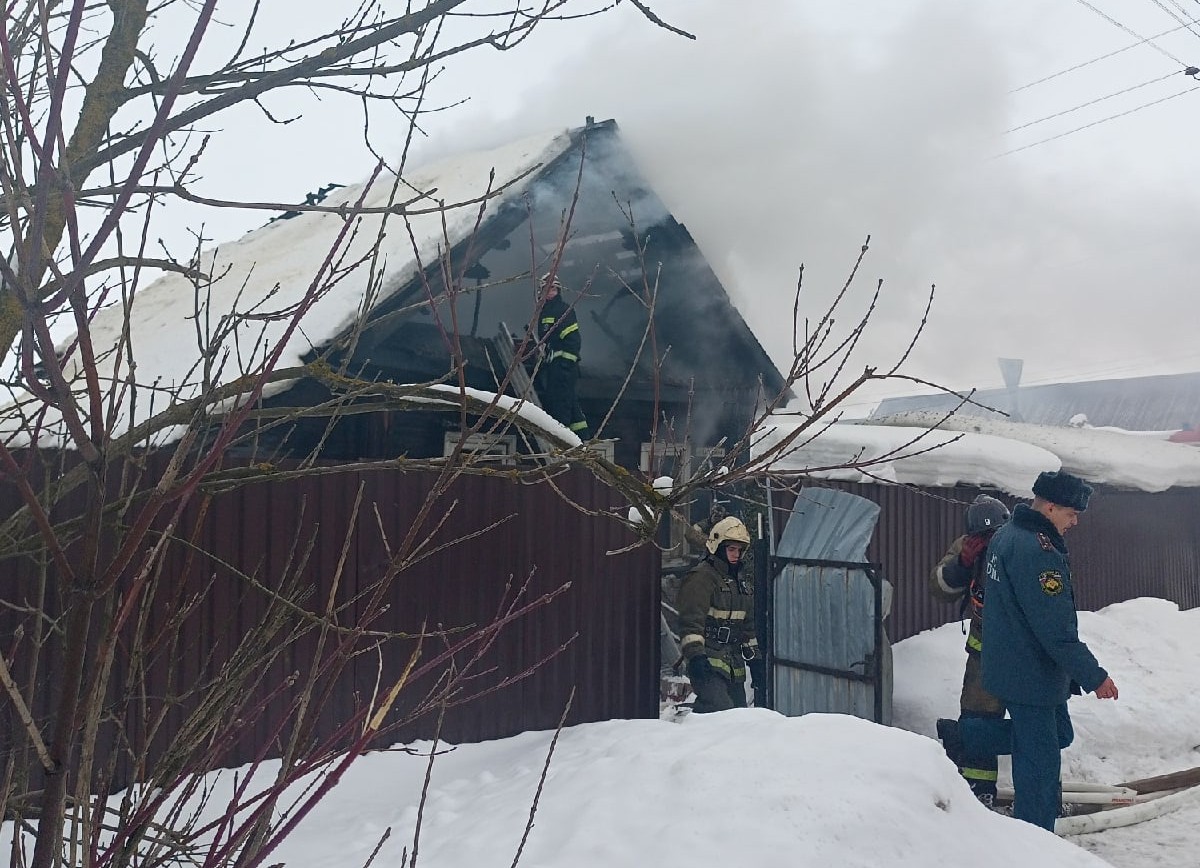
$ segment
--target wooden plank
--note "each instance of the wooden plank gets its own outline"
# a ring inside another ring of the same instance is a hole
[[[1190,787],[1200,785],[1200,766],[1189,769],[1183,770],[1148,778],[1123,783],[1119,785],[1136,790],[1139,793],[1150,793]]]

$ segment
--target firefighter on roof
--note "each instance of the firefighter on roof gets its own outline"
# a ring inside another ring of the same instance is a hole
[[[543,356],[539,372],[538,393],[544,409],[554,418],[579,436],[581,440],[588,440],[590,436],[588,425],[577,398],[577,388],[582,340],[575,311],[562,299],[562,286],[556,276],[551,274],[543,277],[540,283],[541,294],[537,333]]]

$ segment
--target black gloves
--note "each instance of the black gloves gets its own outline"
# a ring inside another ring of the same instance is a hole
[[[706,679],[712,678],[715,674],[706,654],[700,654],[687,661],[687,674],[689,679],[693,684]]]

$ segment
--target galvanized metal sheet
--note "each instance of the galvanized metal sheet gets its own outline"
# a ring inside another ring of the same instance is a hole
[[[890,649],[876,638],[876,587],[865,569],[850,565],[864,561],[880,510],[877,504],[846,492],[825,488],[802,488],[776,551],[779,556],[814,561],[844,562],[848,565],[787,563],[774,579],[772,607],[774,618],[774,708],[790,716],[814,712],[843,713],[874,720],[877,716],[876,692],[882,692],[882,722],[891,720]],[[858,680],[853,675],[868,677],[877,673],[876,655],[884,655],[883,672],[873,680]]]
[[[800,491],[777,547],[777,554],[784,557],[861,562],[865,560],[867,550],[880,510],[878,505],[864,498],[830,488],[803,487]]]

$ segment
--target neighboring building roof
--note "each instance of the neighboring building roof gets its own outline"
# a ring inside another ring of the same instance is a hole
[[[1200,424],[1200,372],[1183,374],[1153,376],[1019,387],[1014,393],[1007,389],[980,390],[970,397],[972,401],[982,405],[962,404],[956,415],[1003,419],[1007,413],[1016,421],[1055,426],[1066,426],[1077,414],[1083,414],[1092,426],[1139,430],[1167,431]],[[963,402],[961,398],[946,393],[885,399],[870,416],[874,419],[911,411],[949,412]]]
[[[1110,485],[1117,488],[1155,492],[1175,488],[1200,488],[1200,451],[1185,444],[1167,442],[1158,431],[1148,434],[1106,429],[1050,426],[954,415],[948,419],[936,412],[916,411],[874,420],[869,426],[902,426],[902,430],[936,427],[942,432],[962,432],[968,435],[982,435],[1034,446],[1053,454],[1063,469],[1096,484]],[[987,476],[991,459],[985,450],[980,452],[976,472]],[[1027,469],[1029,487],[1041,470],[1055,470],[1059,467],[1031,464]]]
[[[786,439],[803,422],[780,414],[756,432],[752,453],[757,461],[767,463],[770,472],[858,482],[879,482],[932,487],[975,485],[996,488],[1017,496],[1030,497],[1033,482],[1041,471],[1064,469],[1093,483],[1149,492],[1200,487],[1200,449],[1150,436],[1089,428],[1069,428],[954,416],[928,411],[913,411],[861,424],[818,426],[809,435]]]
[[[1058,470],[1060,460],[1048,449],[1011,439],[980,433],[960,433],[938,430],[916,423],[908,427],[843,423],[816,426],[812,432],[789,439],[802,422],[780,415],[756,431],[752,446],[752,458],[772,473],[863,483],[875,482],[926,487],[948,487],[970,485],[993,487],[1016,496],[1029,496],[1031,484],[1041,470]]]

